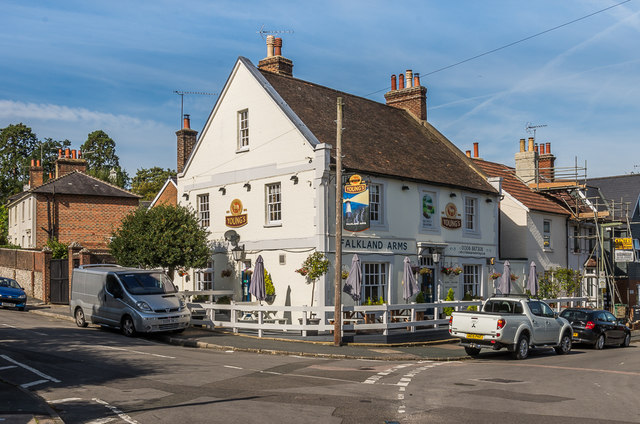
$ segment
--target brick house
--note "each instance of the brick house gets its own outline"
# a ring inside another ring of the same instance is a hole
[[[163,205],[177,206],[177,183],[176,185],[177,177],[169,177],[150,204],[148,208],[152,208],[156,206]]]
[[[60,151],[56,164],[56,176],[43,183],[43,169],[39,161],[31,161],[29,189],[10,197],[8,205],[9,223],[8,237],[10,242],[25,248],[41,249],[52,237],[63,243],[79,242],[83,247],[93,250],[106,250],[111,232],[118,227],[124,217],[138,207],[140,197],[130,192],[86,174],[86,161],[81,158],[81,153],[68,149],[64,152]]]

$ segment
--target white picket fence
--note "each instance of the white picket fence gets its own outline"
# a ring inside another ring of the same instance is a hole
[[[286,333],[296,332],[304,337],[315,334],[332,332],[334,328],[334,306],[277,306],[254,302],[232,302],[231,304],[197,303],[189,302],[188,306],[192,313],[192,324],[229,329],[236,333],[242,330],[256,331],[259,337],[263,337],[265,331]],[[390,330],[396,330],[413,332],[417,329],[441,329],[448,324],[448,318],[440,318],[444,308],[452,308],[456,310],[465,310],[470,306],[481,308],[482,301],[443,301],[431,303],[358,306],[342,306],[342,332],[358,331],[379,332],[384,335],[388,335]],[[565,306],[581,306],[589,299],[585,297],[567,297],[554,299],[543,299],[549,304],[555,304],[555,309],[558,313]],[[190,295],[200,293],[191,291]]]

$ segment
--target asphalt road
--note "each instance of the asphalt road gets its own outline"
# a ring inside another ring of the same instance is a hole
[[[418,361],[380,361],[268,355],[189,348],[167,345],[153,338],[128,339],[116,332],[95,327],[80,329],[70,322],[44,316],[0,309],[0,380],[36,393],[47,401],[66,423],[178,423],[182,422],[235,423],[404,423],[489,423],[502,422],[525,423],[573,423],[640,422],[635,400],[640,384],[640,363],[637,344],[625,349],[577,349],[570,355],[558,356],[551,350],[538,351],[525,361],[514,361],[505,353],[484,353],[479,360],[448,362]]]

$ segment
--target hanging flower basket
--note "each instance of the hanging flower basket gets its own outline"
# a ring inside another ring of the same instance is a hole
[[[520,277],[514,274],[511,274],[510,277],[511,281],[515,281]]]
[[[183,277],[187,275],[188,275],[188,273],[186,269],[181,267],[177,268],[176,267],[176,272],[177,272],[179,276]]]
[[[416,265],[411,265],[411,270],[413,274],[418,273],[420,271],[421,267]]]
[[[460,267],[455,267],[452,271],[452,273],[456,275],[460,275],[463,271],[464,270]]]
[[[341,278],[344,280],[346,280],[348,278],[349,274],[350,273],[346,270],[342,270],[341,274]]]
[[[421,267],[419,271],[419,274],[423,275],[427,274],[431,274],[432,270],[426,267]]]
[[[452,274],[453,270],[453,268],[451,267],[442,267],[441,270],[442,273],[446,275],[448,275]]]
[[[221,275],[223,277],[230,277],[232,275],[232,271],[229,269],[224,269],[226,270],[222,270]]]
[[[501,277],[502,274],[500,273],[495,272],[489,275],[489,277],[493,280],[495,280]]]
[[[303,276],[307,276],[309,272],[309,269],[305,267],[303,267],[296,270],[294,271],[297,273],[298,273]]]

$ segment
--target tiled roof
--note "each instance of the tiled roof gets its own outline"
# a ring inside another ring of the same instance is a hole
[[[430,124],[421,125],[408,112],[366,99],[294,78],[280,75],[265,71],[260,71],[269,83],[320,142],[335,146],[336,134],[336,98],[343,97],[343,124],[344,130],[342,135],[343,167],[348,170],[440,185],[454,186],[474,191],[493,193],[497,192],[481,175],[472,169],[466,157]]]
[[[13,202],[21,198],[30,193],[65,194],[92,196],[135,198],[141,197],[121,188],[78,171],[74,171],[60,177],[50,180],[39,186],[30,189],[11,197],[9,202]]]
[[[502,189],[528,208],[532,210],[565,215],[570,215],[564,208],[551,198],[542,193],[538,193],[530,188],[521,180],[515,174],[515,169],[502,164],[480,160],[474,160],[474,163],[482,169],[485,174],[490,177],[502,177]]]
[[[597,178],[592,178],[587,180],[587,185],[591,192],[597,187],[608,202],[614,202],[613,206],[617,215],[621,213],[631,219],[635,209],[638,205],[638,201],[640,197],[640,174],[625,175]],[[623,204],[621,209],[620,205],[621,201]]]

